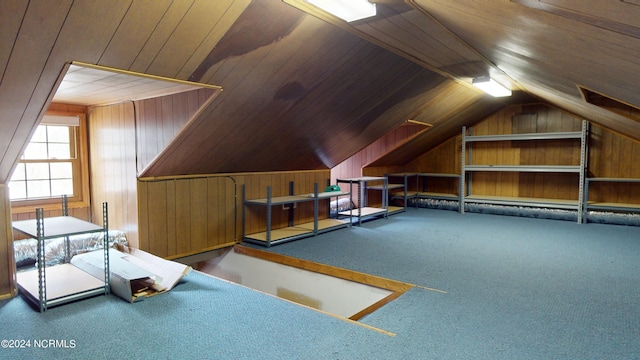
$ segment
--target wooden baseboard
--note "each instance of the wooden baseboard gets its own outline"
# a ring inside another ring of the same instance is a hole
[[[6,294],[0,294],[0,300],[4,300],[12,298],[16,296],[16,292],[14,291],[10,292],[12,293]]]

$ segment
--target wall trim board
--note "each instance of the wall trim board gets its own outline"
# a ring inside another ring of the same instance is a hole
[[[138,180],[141,181],[160,181],[180,179],[188,179],[208,177],[222,177],[251,176],[259,174],[263,175],[286,174],[314,173],[319,172],[323,172],[330,171],[330,169],[324,169],[320,170],[310,170],[288,171],[255,172],[224,173],[204,174],[178,175],[155,176],[147,177],[139,177]]]

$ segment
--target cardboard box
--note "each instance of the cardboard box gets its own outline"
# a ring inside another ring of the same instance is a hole
[[[110,284],[111,292],[132,303],[154,295],[168,291],[176,285],[181,278],[191,270],[189,266],[158,257],[138,249],[129,248],[123,252],[113,249],[109,249]],[[104,250],[98,250],[74,256],[71,260],[71,264],[104,281]]]

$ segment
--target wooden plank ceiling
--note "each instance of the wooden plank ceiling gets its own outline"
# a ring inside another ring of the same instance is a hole
[[[331,168],[409,119],[430,123],[433,127],[376,162],[381,165],[402,165],[458,132],[461,126],[473,123],[508,103],[533,99],[551,104],[639,141],[640,124],[633,118],[584,101],[580,86],[634,108],[640,107],[640,92],[636,91],[640,72],[640,8],[638,1],[586,2],[575,0],[377,0],[378,16],[347,24],[324,13],[299,0],[73,0],[45,1],[7,0],[0,5],[0,180],[5,184],[21,152],[54,95],[64,69],[73,61],[170,78],[221,86],[224,91],[195,116],[139,175],[148,176],[255,171],[322,169]],[[470,87],[472,78],[490,74],[518,91],[510,99],[493,99]]]

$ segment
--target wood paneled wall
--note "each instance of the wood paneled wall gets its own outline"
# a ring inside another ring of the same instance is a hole
[[[580,142],[578,138],[569,140],[515,141],[476,143],[472,144],[470,164],[527,165],[580,165]],[[512,196],[577,200],[579,191],[579,174],[499,172],[473,173],[471,193],[480,195],[503,196]],[[503,109],[470,128],[470,133],[477,135],[559,132],[580,131],[582,120],[543,105],[532,105],[528,106],[514,106]]]
[[[627,178],[640,178],[640,143],[629,138],[607,130],[602,127],[592,124],[590,140],[589,176],[596,177]],[[640,204],[640,183],[608,183],[593,182],[590,186],[589,192],[591,201],[625,203]]]
[[[205,175],[170,178],[142,178],[138,180],[140,248],[156,255],[168,258],[176,258],[232,245],[242,240],[242,190],[244,185],[246,199],[266,198],[268,185],[272,187],[272,196],[288,195],[291,181],[294,194],[313,193],[314,183],[318,183],[319,191],[323,190],[329,180],[330,170],[317,171],[256,173]],[[272,208],[272,227],[286,227],[291,213],[296,224],[313,220],[313,204],[309,202],[287,209],[277,206]],[[266,208],[262,206],[247,206],[245,210],[247,234],[266,230]],[[327,213],[326,209],[321,208],[320,217],[326,217]]]
[[[365,175],[363,168],[368,164],[380,157],[414,136],[426,129],[426,126],[417,124],[407,123],[398,127],[358,152],[346,160],[331,169],[331,182],[335,185],[336,179],[357,177]]]
[[[226,176],[203,177],[155,180],[142,180],[138,181],[139,207],[139,245],[141,249],[162,257],[173,258],[189,255],[204,251],[216,249],[233,243],[237,233],[235,220],[236,208],[235,200],[236,192],[234,180]]]
[[[417,135],[426,130],[427,126],[410,123],[406,123],[391,131],[381,138],[377,140],[346,160],[331,169],[331,183],[336,184],[336,179],[344,179],[365,176],[381,176],[385,174],[394,173],[398,172],[402,165],[386,167],[382,168],[378,167],[373,170],[365,166]],[[381,202],[380,193],[376,191],[371,193],[368,199],[369,205],[374,206]],[[355,194],[359,191],[359,187],[355,184],[352,189]],[[341,184],[342,191],[349,191],[346,184]],[[354,204],[358,206],[357,196],[354,195],[353,200]]]
[[[137,212],[135,130],[135,110],[133,102],[125,102],[115,105],[94,108],[89,112],[90,164],[93,222],[102,225],[102,202],[108,202],[109,229],[122,230],[126,235],[130,245],[136,248],[138,243],[137,224]]]
[[[363,170],[364,175],[377,176],[381,176],[385,174],[389,174],[406,172],[427,173],[440,173],[455,174],[460,173],[460,161],[461,137],[457,136],[448,140],[437,146],[428,152],[403,166],[383,167],[368,167]],[[429,191],[433,192],[448,193],[458,193],[458,183],[448,178],[429,178]],[[409,187],[415,188],[414,180],[410,179]]]
[[[137,174],[157,156],[209,98],[216,92],[212,89],[200,89],[183,93],[132,102],[125,102],[108,106],[92,108],[89,114],[89,129],[91,161],[92,197],[92,211],[97,222],[101,221],[102,203],[107,202],[109,206],[109,228],[124,231],[129,244],[134,247],[139,247],[138,220],[138,193]]]
[[[5,184],[0,184],[0,299],[8,298],[16,294],[16,282],[15,278],[16,268],[13,247],[13,241],[11,221],[11,205],[9,192],[9,188]]]
[[[475,164],[533,165],[580,165],[580,145],[578,140],[545,140],[541,141],[509,141],[498,143],[474,143],[471,162]],[[477,194],[499,196],[550,198],[577,200],[579,189],[578,184],[579,180],[577,174],[495,173],[489,172],[473,174],[472,193]],[[513,105],[505,108],[471,127],[472,135],[546,132],[581,131],[581,119],[554,108],[543,105]],[[591,123],[590,128],[588,162],[588,177],[603,177],[640,178],[640,167],[636,164],[640,156],[640,143]],[[404,166],[364,168],[364,175],[381,175],[394,172],[416,172],[461,173],[461,136],[459,135],[446,141]],[[590,201],[640,204],[640,183],[590,183]],[[430,191],[452,193],[457,193],[457,184],[448,179],[430,179]]]
[[[143,100],[136,102],[137,110],[137,126],[138,158],[137,171],[139,175],[173,139],[187,123],[217,91],[213,89],[199,89],[178,94]]]

